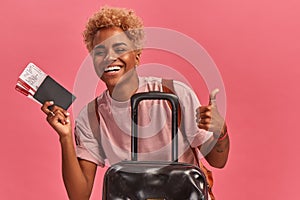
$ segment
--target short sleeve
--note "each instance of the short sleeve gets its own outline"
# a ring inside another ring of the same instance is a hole
[[[182,129],[180,130],[184,132],[184,133],[192,147],[197,147],[199,146],[208,140],[213,134],[212,132],[207,131],[203,129],[198,128],[196,121],[196,109],[201,105],[196,95],[191,88],[186,85],[182,82],[174,81],[174,88],[176,93],[179,98],[181,109],[182,116],[181,119],[183,124],[181,124]]]
[[[78,158],[90,161],[100,166],[104,166],[105,161],[101,151],[101,144],[99,140],[100,136],[98,135],[99,131],[92,130],[92,123],[96,120],[91,120],[90,118],[94,116],[88,116],[88,110],[86,105],[81,111],[75,121],[75,133],[76,149],[76,153]]]

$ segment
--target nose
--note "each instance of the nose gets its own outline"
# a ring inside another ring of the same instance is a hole
[[[117,56],[114,52],[113,50],[109,50],[106,55],[104,59],[106,63],[111,63],[117,60]]]

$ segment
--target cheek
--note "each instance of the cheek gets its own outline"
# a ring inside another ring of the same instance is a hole
[[[137,65],[136,58],[135,54],[133,53],[129,53],[125,54],[119,57],[119,59],[126,63],[128,66],[133,67],[136,65]]]
[[[101,78],[103,73],[103,70],[100,69],[102,68],[100,68],[95,65],[94,64],[94,69],[98,77]]]
[[[93,63],[94,69],[99,78],[102,76],[104,70],[102,69],[104,69],[103,64],[104,66],[103,61],[104,60],[98,57],[93,57]]]
[[[96,56],[92,55],[93,63],[99,65],[103,62],[104,58],[103,56]]]

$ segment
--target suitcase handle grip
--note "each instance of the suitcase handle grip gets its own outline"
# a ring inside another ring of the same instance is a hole
[[[146,92],[138,93],[134,94],[131,98],[131,113],[132,118],[131,125],[131,157],[132,161],[137,161],[138,141],[137,133],[138,131],[138,127],[137,123],[138,119],[138,104],[143,100],[167,100],[171,103],[172,113],[172,161],[178,162],[178,133],[177,135],[178,129],[178,112],[179,106],[178,97],[175,95],[170,93],[166,93],[157,91],[149,91],[151,92]]]

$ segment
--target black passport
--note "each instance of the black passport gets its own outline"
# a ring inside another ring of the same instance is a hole
[[[46,101],[54,101],[54,104],[59,106],[66,110],[67,110],[76,98],[75,96],[58,83],[52,78],[49,76],[47,76],[37,90],[33,96],[33,98],[34,98],[42,104]]]

